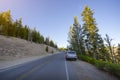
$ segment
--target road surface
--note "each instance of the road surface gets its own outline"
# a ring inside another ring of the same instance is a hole
[[[55,54],[51,56],[49,56],[36,60],[26,63],[22,64],[12,67],[6,69],[0,70],[0,80],[117,80],[116,78],[104,72],[102,72],[98,70],[93,66],[87,63],[80,61],[66,61],[65,58],[65,54],[63,53],[57,53],[59,54]]]

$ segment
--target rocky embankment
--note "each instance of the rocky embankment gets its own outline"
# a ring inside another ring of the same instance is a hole
[[[47,45],[41,44],[37,44],[32,42],[17,38],[11,37],[1,36],[0,34],[0,68],[3,62],[5,65],[5,61],[12,61],[16,60],[17,61],[19,59],[28,58],[32,59],[30,58],[36,57],[38,58],[39,56],[48,55],[52,53],[50,52],[57,52],[57,50],[51,47],[48,47],[48,52],[46,52],[46,49]]]

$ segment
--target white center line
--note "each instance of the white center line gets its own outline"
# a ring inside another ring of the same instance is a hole
[[[69,80],[69,77],[67,65],[66,59],[65,62],[66,74],[67,80]]]

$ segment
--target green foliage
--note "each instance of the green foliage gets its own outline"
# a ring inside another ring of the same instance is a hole
[[[88,56],[83,56],[85,55],[78,54],[78,58],[81,60],[85,61],[92,64],[96,64],[95,63],[96,60]]]
[[[78,54],[78,58],[81,60],[88,62],[94,65],[99,69],[103,70],[112,74],[116,76],[120,77],[120,64],[115,64],[108,62],[98,60],[91,58],[91,57]]]
[[[28,40],[29,34],[30,33],[29,28],[27,25],[25,25],[24,30],[25,30],[24,39]]]
[[[100,69],[115,75],[119,77],[120,77],[120,65],[119,64],[115,64],[107,62],[101,61],[97,61],[95,65],[97,67]]]
[[[54,43],[54,48],[58,49],[58,46],[55,44]]]
[[[60,51],[65,51],[65,48],[64,47],[60,47],[59,50]]]
[[[51,40],[50,41],[49,37],[46,37],[44,44],[45,42],[45,44],[55,48],[58,48],[56,44]]]
[[[112,47],[112,42],[111,44],[112,40],[106,33],[106,37],[105,40],[107,44],[106,45],[109,52],[108,57],[108,59],[110,62],[119,64],[120,57],[119,56],[119,52],[118,50],[118,53],[116,49],[116,54],[114,50],[115,50],[114,47],[115,49],[114,44]],[[119,45],[118,44],[118,48],[119,50]]]
[[[74,20],[73,26],[70,26],[69,33],[68,32],[69,40],[68,41],[70,44],[69,48],[75,50],[77,52],[79,52],[83,54],[84,53],[85,53],[83,41],[84,33],[83,35],[83,30],[81,26],[79,24],[76,16],[75,15]]]
[[[40,43],[40,33],[36,31],[35,27],[34,30],[32,32],[32,41],[38,43]]]
[[[22,22],[22,18],[18,19],[20,20],[13,21],[11,17],[10,10],[9,11],[3,12],[0,13],[0,34],[2,35],[15,37],[31,41],[32,42],[43,44],[44,42],[46,45],[50,45],[49,46],[57,48],[57,45],[55,44],[54,43],[52,40],[50,42],[49,38],[46,38],[46,40],[44,40],[44,36],[42,36],[34,27],[34,30],[29,29],[29,27],[27,25],[23,26]]]
[[[50,43],[49,37],[46,37],[45,44],[47,45],[51,44]]]
[[[93,16],[94,13],[93,12],[88,6],[85,6],[83,11],[81,15],[82,16],[83,26],[80,26],[78,20],[77,22],[77,17],[74,17],[74,22],[72,26],[71,25],[69,31],[68,35],[69,39],[68,42],[71,44],[67,47],[70,49],[74,50],[79,54],[77,54],[79,59],[83,60],[90,63],[94,65],[98,68],[102,70],[106,71],[119,77],[120,77],[120,63],[119,65],[120,57],[120,45],[118,45],[118,52],[116,53],[119,53],[115,55],[114,50],[114,46],[111,45],[112,38],[111,40],[107,34],[105,40],[107,44],[104,44],[104,41],[101,36],[98,32],[99,30],[96,24],[96,21],[94,17]]]
[[[54,53],[54,50],[52,50],[51,53]]]
[[[118,62],[120,65],[120,44],[118,44],[118,48],[117,51],[118,55],[117,56]]]
[[[74,50],[79,53],[81,54],[90,56],[95,59],[100,60],[114,62],[114,63],[120,61],[116,58],[114,57],[116,57],[114,53],[113,54],[113,49],[111,45],[111,41],[108,40],[110,40],[107,34],[106,38],[105,41],[106,41],[108,45],[106,46],[104,43],[104,41],[101,36],[98,32],[99,30],[96,24],[96,21],[94,17],[93,16],[94,13],[93,12],[88,6],[85,6],[83,11],[81,15],[82,16],[83,26],[80,26],[79,22],[78,21],[76,15],[74,18],[74,22],[72,26],[70,26],[69,33],[68,32],[69,41],[68,39],[69,44],[70,44],[68,48],[72,50]]]
[[[54,47],[54,43],[51,39],[50,44],[50,46]]]
[[[10,27],[12,23],[11,24],[12,21],[10,13],[10,10],[5,12],[0,13],[0,34],[8,36],[8,33],[11,29],[10,30],[11,26],[9,29],[9,25]]]
[[[46,50],[47,53],[49,51],[49,47],[47,45],[45,50]]]
[[[89,55],[96,59],[96,58],[100,57],[96,54],[99,54],[99,43],[100,45],[99,40],[101,39],[99,34],[98,33],[99,30],[98,30],[95,19],[93,16],[93,11],[87,6],[85,6],[83,11],[81,15],[82,17],[83,23],[84,21],[83,27],[86,39],[85,38],[86,43],[85,43],[87,48],[86,48],[88,52]]]

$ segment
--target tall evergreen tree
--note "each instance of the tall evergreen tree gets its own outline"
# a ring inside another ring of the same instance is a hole
[[[53,47],[54,47],[54,43],[51,39],[50,41],[50,46]]]
[[[16,23],[14,21],[12,24],[12,35],[10,36],[16,37]]]
[[[25,39],[28,40],[29,30],[29,28],[26,24],[24,30],[25,28]]]
[[[42,43],[44,43],[44,38],[41,34],[40,37],[40,43],[44,44]]]
[[[97,50],[98,54],[97,55],[97,59],[101,59],[105,61],[108,61],[108,52],[105,45],[104,46],[104,42],[101,36],[99,35],[98,34],[96,39],[98,39],[97,42]]]
[[[37,32],[35,27],[34,30],[32,32],[32,40],[33,42],[37,42]]]
[[[97,47],[98,49],[97,43],[98,45],[98,35],[99,37],[98,31],[98,27],[97,29],[95,18],[93,16],[93,11],[87,6],[85,6],[83,11],[81,15],[82,15],[83,18],[82,19],[84,23],[83,26],[84,32],[86,36],[85,37],[86,44],[85,42],[86,46],[86,48],[88,52],[88,54],[94,57],[95,58],[97,58],[97,55],[95,54],[98,54]]]
[[[74,18],[73,28],[71,25],[70,27],[69,34],[68,32],[69,39],[70,40],[68,40],[72,49],[77,51],[77,52],[82,54],[85,53],[84,50],[84,46],[83,42],[84,44],[83,39],[84,35],[83,37],[83,31],[81,27],[78,22],[76,15]]]
[[[19,38],[28,40],[32,42],[32,41],[38,43],[43,44],[44,42],[48,45],[52,45],[50,46],[58,48],[56,47],[58,46],[53,44],[55,43],[51,40],[50,42],[48,37],[47,39],[46,37],[46,41],[44,41],[44,36],[42,35],[37,31],[36,31],[35,27],[34,30],[31,30],[27,25],[23,26],[22,23],[22,18],[18,19],[20,20],[13,21],[11,17],[10,10],[9,11],[3,12],[0,13],[0,35],[10,36],[17,37]]]
[[[16,20],[16,37],[21,38],[22,36],[22,26],[23,28],[22,23],[22,18],[18,19],[20,20]]]
[[[50,45],[50,42],[49,37],[46,37],[45,42],[46,45]]]
[[[7,33],[11,30],[10,27],[11,29],[12,20],[10,12],[10,10],[5,12],[0,13],[0,24],[1,34],[6,35],[6,36],[10,33]]]

